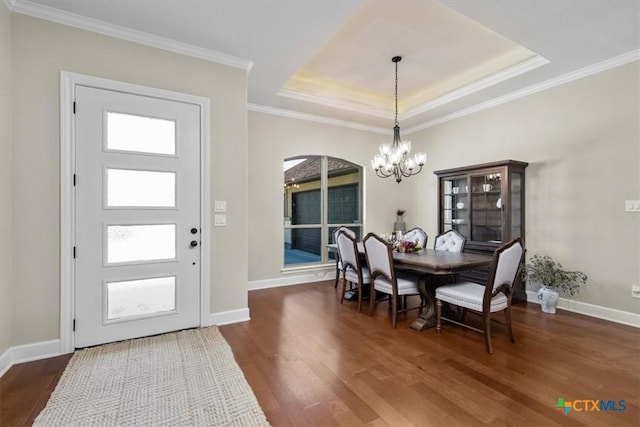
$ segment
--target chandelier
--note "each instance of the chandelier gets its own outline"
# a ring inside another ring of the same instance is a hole
[[[426,161],[426,153],[421,152],[412,157],[408,156],[411,150],[411,141],[402,141],[400,135],[400,129],[398,119],[398,63],[403,58],[396,56],[391,59],[395,64],[395,110],[394,135],[392,144],[380,144],[379,151],[371,161],[372,166],[378,176],[382,178],[395,177],[396,182],[400,183],[403,177],[408,177],[418,174],[421,170]]]

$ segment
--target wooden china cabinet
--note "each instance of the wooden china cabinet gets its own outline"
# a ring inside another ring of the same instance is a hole
[[[439,234],[452,229],[456,230],[466,238],[465,252],[492,254],[500,245],[520,236],[524,244],[525,231],[525,169],[529,163],[511,160],[501,161],[437,171],[433,172],[438,176],[439,186]],[[488,270],[474,271],[462,274],[463,279],[481,283],[487,280]],[[527,300],[522,282],[518,280],[514,287],[512,302],[518,302]]]

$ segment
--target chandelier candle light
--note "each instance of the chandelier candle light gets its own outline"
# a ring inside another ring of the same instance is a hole
[[[395,112],[394,135],[392,144],[380,144],[379,149],[380,153],[375,155],[371,162],[373,168],[378,176],[383,178],[394,177],[397,183],[400,183],[403,177],[408,177],[418,174],[421,170],[426,161],[426,153],[418,153],[413,157],[409,157],[411,146],[411,141],[402,141],[400,135],[400,129],[398,119],[398,62],[403,58],[396,56],[391,59],[395,64]]]

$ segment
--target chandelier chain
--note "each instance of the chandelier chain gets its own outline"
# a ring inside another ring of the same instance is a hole
[[[400,61],[396,61],[395,64],[395,120],[394,125],[398,125],[398,73],[398,62]]]

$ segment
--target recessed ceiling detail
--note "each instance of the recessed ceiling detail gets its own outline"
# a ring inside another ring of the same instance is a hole
[[[398,54],[403,57],[399,91],[399,117],[412,116],[415,112],[438,106],[548,63],[544,58],[442,4],[435,2],[364,2],[349,19],[311,58],[301,69],[296,72],[277,94],[283,96],[382,117],[392,117],[394,110],[392,78],[394,68],[390,58]]]

